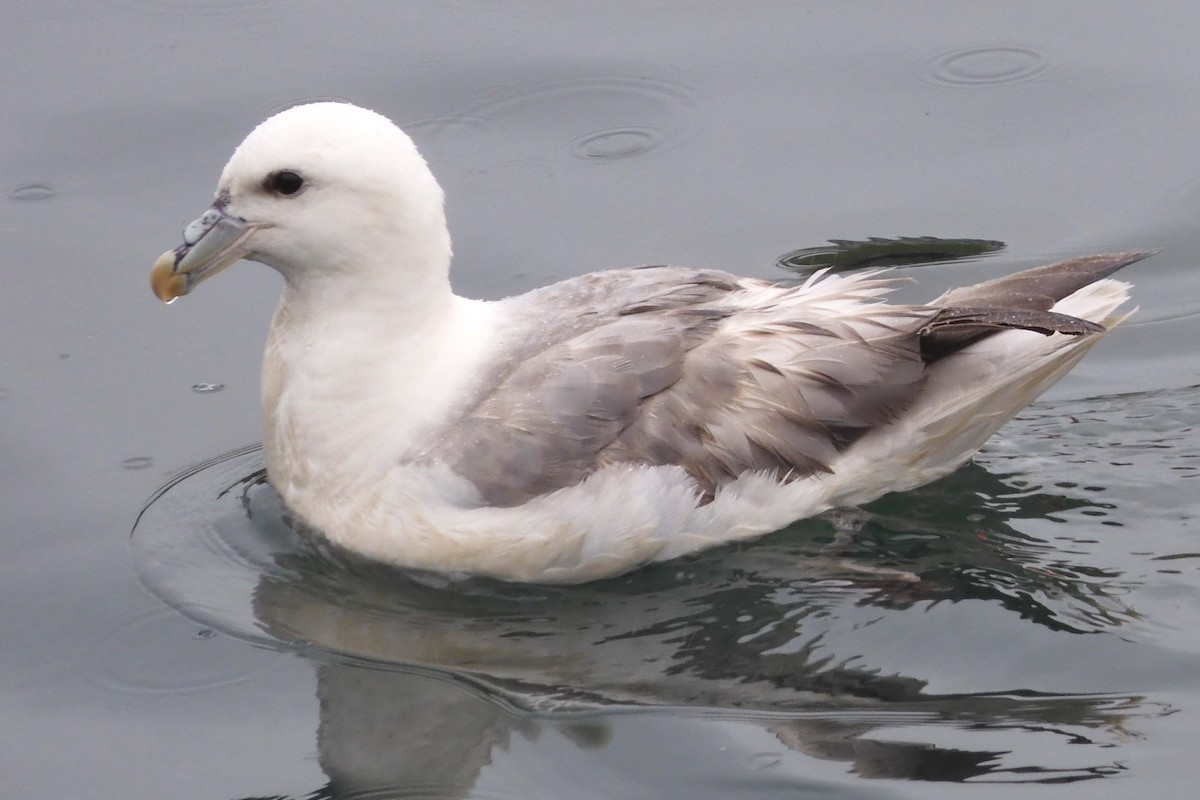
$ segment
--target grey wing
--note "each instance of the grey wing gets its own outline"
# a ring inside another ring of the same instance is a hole
[[[785,477],[800,477],[829,469],[830,460],[867,430],[892,419],[909,405],[924,378],[918,331],[930,313],[877,305],[844,321],[833,313],[808,314],[814,321],[796,321],[797,309],[772,305],[761,309],[732,308],[719,299],[701,304],[630,306],[607,322],[559,342],[515,366],[478,405],[438,437],[441,460],[476,486],[484,503],[508,507],[577,482],[599,469],[613,464],[678,465],[694,478],[699,492],[711,496],[718,486],[749,470],[772,470]]]
[[[876,301],[892,283],[869,275],[831,277],[789,289],[709,271],[669,268],[593,273],[509,300],[510,318],[531,320],[529,328],[481,384],[493,388],[441,432],[430,452],[476,486],[485,503],[510,507],[576,482],[613,464],[678,465],[694,479],[699,493],[710,497],[720,485],[748,471],[773,471],[785,480],[829,471],[836,456],[868,431],[892,421],[910,407],[924,386],[928,365],[995,331],[1010,328],[1083,335],[1097,331],[1096,324],[1047,311],[1055,300],[1148,254],[1124,253],[1074,259],[950,292],[927,306],[888,306]]]
[[[600,466],[614,463],[679,464],[696,480],[698,489],[708,498],[723,484],[748,471],[770,471],[787,480],[830,471],[834,458],[869,430],[892,421],[910,406],[925,380],[925,364],[920,353],[919,334],[927,312],[876,305],[870,311],[846,320],[814,314],[815,321],[793,322],[773,318],[775,310],[762,314],[766,319],[727,326],[686,354],[678,382],[645,401],[628,427],[597,456]]]
[[[637,419],[643,402],[680,381],[688,349],[721,319],[715,312],[699,312],[666,319],[627,317],[565,340],[517,366],[483,401],[439,437],[438,450],[442,461],[477,487],[485,503],[509,507],[577,482],[598,468],[598,455]]]

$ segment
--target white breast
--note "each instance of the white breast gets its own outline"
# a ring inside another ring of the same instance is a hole
[[[319,326],[292,312],[286,294],[276,313],[268,340],[263,367],[264,443],[270,480],[288,504],[311,524],[329,533],[342,527],[341,520],[376,502],[390,471],[428,437],[430,430],[471,400],[473,378],[494,347],[493,314],[489,303],[454,297],[450,310],[398,331],[393,319],[355,313],[343,315],[321,314]]]

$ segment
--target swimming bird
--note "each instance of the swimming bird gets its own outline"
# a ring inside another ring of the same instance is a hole
[[[1133,252],[1080,257],[950,291],[926,304],[891,305],[883,299],[896,281],[880,273],[816,274],[798,285],[783,285],[713,270],[663,266],[594,272],[491,303],[455,295],[449,279],[451,251],[442,190],[410,138],[383,115],[348,104],[323,102],[293,107],[262,122],[237,148],[220,176],[214,203],[152,267],[151,288],[168,303],[242,258],[263,263],[281,272],[285,283],[266,343],[261,385],[268,480],[299,519],[339,546],[402,567],[530,582],[571,583],[606,577],[724,543],[750,539],[833,508],[853,506],[938,479],[965,463],[1002,424],[1062,376],[1117,323],[1130,286],[1106,276],[1149,254]]]

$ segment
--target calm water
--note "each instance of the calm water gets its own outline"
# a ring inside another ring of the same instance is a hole
[[[630,4],[567,8],[470,2],[430,5],[123,0],[0,7],[0,57],[6,78],[0,118],[0,537],[0,795],[7,797],[723,798],[1012,796],[1077,797],[1181,796],[1200,779],[1191,743],[1200,732],[1200,539],[1195,527],[1200,446],[1200,271],[1200,105],[1195,84],[1200,8],[1091,3],[854,5]],[[243,264],[167,310],[149,295],[148,267],[205,205],[230,150],[268,113],[305,99],[333,97],[371,106],[406,124],[447,189],[460,292],[494,298],[599,267],[670,261],[777,278],[780,255],[827,239],[932,235],[1005,241],[1007,249],[978,259],[913,268],[912,299],[1067,254],[1154,246],[1164,252],[1128,270],[1141,311],[1057,388],[1005,429],[973,464],[934,486],[874,503],[841,535],[828,521],[807,521],[759,542],[568,590],[403,576],[325,552],[284,525],[276,496],[259,481],[257,364],[279,281],[268,269]]]

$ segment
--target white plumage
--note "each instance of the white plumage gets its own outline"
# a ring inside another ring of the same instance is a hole
[[[892,306],[881,300],[891,283],[877,275],[815,277],[796,288],[709,271],[662,268],[597,272],[503,301],[483,302],[454,296],[448,280],[450,249],[441,191],[409,138],[382,116],[342,103],[295,107],[265,122],[238,148],[222,175],[214,208],[189,228],[187,243],[160,259],[151,278],[157,295],[170,301],[242,256],[274,266],[287,281],[267,344],[263,374],[265,443],[270,481],[297,515],[338,545],[395,565],[524,581],[573,582],[603,577],[721,543],[754,537],[830,508],[861,503],[938,478],[964,463],[999,426],[1065,373],[1116,323],[1129,286],[1103,277],[1146,254],[1085,257],[950,293],[928,305]]]

